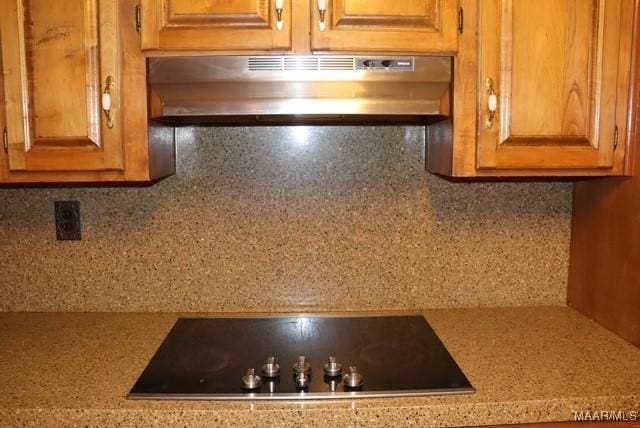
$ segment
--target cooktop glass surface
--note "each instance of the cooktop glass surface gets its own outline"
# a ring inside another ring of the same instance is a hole
[[[425,319],[419,316],[349,317],[317,316],[246,318],[180,318],[176,323],[130,392],[129,399],[189,399],[232,400],[353,398],[470,393],[474,391],[466,377]],[[297,385],[293,367],[301,355],[311,366],[304,389]],[[349,374],[349,366],[356,366],[364,382],[360,387],[348,388],[344,375]],[[280,375],[272,378],[263,375],[261,369],[269,357],[274,357],[280,368]],[[330,357],[335,357],[335,361],[342,366],[341,376],[327,377],[324,368]],[[246,389],[241,380],[252,367],[260,378],[258,387]]]

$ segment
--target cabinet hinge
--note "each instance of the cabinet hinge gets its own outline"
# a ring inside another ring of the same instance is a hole
[[[3,131],[3,145],[5,152],[8,152],[9,145],[8,140],[8,132],[6,126]]]
[[[619,142],[619,129],[617,125],[615,126],[613,144],[614,150],[616,150],[618,146]]]
[[[463,34],[464,30],[464,11],[462,7],[459,8],[458,19],[458,30],[460,34]]]
[[[141,7],[138,3],[135,8],[135,16],[136,28],[136,32],[140,33],[141,31],[142,22],[141,11]]]

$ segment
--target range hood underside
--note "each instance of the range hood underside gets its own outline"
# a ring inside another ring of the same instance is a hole
[[[351,115],[244,115],[226,116],[222,115],[200,116],[165,116],[151,119],[156,122],[172,126],[276,126],[299,125],[339,125],[343,126],[360,125],[407,125],[424,126],[445,120],[448,116],[434,115]]]

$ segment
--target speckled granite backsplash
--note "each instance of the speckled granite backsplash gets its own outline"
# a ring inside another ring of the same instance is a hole
[[[180,128],[177,175],[148,188],[0,189],[0,311],[265,311],[409,309],[418,308],[565,304],[571,207],[571,183],[451,183],[424,172],[424,130],[419,127],[261,127],[252,128]],[[54,233],[53,200],[80,200],[84,233],[82,242],[57,242]]]

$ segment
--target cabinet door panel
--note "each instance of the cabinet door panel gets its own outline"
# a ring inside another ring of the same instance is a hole
[[[98,32],[97,23],[89,13],[86,20],[83,8],[70,8],[66,14],[55,14],[59,5],[54,2],[33,1],[28,3],[25,12],[25,21],[33,23],[25,28],[25,57],[28,76],[32,145],[35,146],[58,140],[79,144],[100,144],[99,116],[100,112],[96,92],[100,90],[99,71]],[[53,88],[64,88],[64,93],[59,93]]]
[[[618,122],[621,110],[626,110],[626,100],[619,97],[620,85],[628,86],[628,82],[619,81],[620,68],[628,63],[621,59],[624,38],[631,36],[632,1],[620,0],[480,0],[480,84],[484,90],[480,98],[478,167],[504,169],[613,168],[616,134],[620,140],[626,125]],[[488,109],[489,97],[488,78],[492,81],[498,100],[495,118],[490,122]]]
[[[206,25],[236,25],[250,27],[254,26],[268,28],[269,26],[269,2],[266,0],[238,0],[233,2],[218,0],[199,1],[179,0],[165,0],[165,13],[164,20],[167,26],[177,26],[192,23],[198,23]]]
[[[584,138],[589,132],[588,125],[594,89],[591,76],[596,70],[590,61],[596,58],[590,53],[597,45],[597,35],[595,24],[597,17],[593,1],[582,1],[570,6],[565,1],[548,1],[546,17],[539,16],[541,9],[535,2],[521,2],[513,8],[513,21],[519,23],[518,31],[512,31],[511,97],[521,105],[511,110],[511,131],[515,135],[562,136]],[[531,84],[530,76],[543,76],[538,85]],[[531,36],[544,33],[544,37]],[[539,19],[528,19],[537,15]]]
[[[328,8],[325,15],[326,29],[321,31],[320,13],[317,8],[317,0],[312,0],[312,50],[371,51],[401,51],[432,52],[453,51],[457,49],[458,14],[457,1],[447,0],[398,0],[391,2],[384,0],[361,1],[357,0],[334,0],[328,2]]]
[[[86,0],[55,2],[43,0],[30,0],[26,1],[2,0],[3,15],[1,21],[8,135],[9,139],[9,165],[11,170],[65,171],[122,169],[123,164],[119,117],[119,54],[117,34],[117,2]],[[107,126],[101,107],[102,84],[110,75],[116,83],[111,87],[113,128]]]
[[[142,0],[142,48],[146,50],[156,49],[177,50],[283,50],[291,47],[291,0],[286,0],[282,15],[282,28],[278,28],[275,1],[265,0]]]

